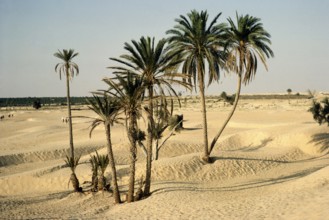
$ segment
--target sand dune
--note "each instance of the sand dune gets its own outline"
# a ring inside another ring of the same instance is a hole
[[[15,112],[15,118],[0,122],[0,187],[0,218],[10,219],[17,218],[57,218],[144,219],[326,219],[329,215],[329,134],[327,127],[317,125],[306,110],[308,101],[289,104],[280,100],[242,100],[241,105],[214,149],[212,156],[213,160],[212,164],[205,164],[200,158],[202,147],[201,115],[196,106],[194,111],[187,111],[191,106],[180,109],[184,116],[184,130],[172,137],[159,153],[160,159],[153,162],[152,181],[152,197],[130,204],[114,205],[111,193],[94,193],[87,191],[81,194],[71,193],[72,187],[68,183],[70,171],[64,164],[63,157],[68,153],[67,144],[67,125],[60,120],[66,110],[38,111],[23,111]],[[88,120],[80,118],[73,119],[75,144],[78,154],[82,155],[81,162],[76,171],[80,181],[86,189],[92,177],[88,162],[90,154],[97,150],[101,153],[106,153],[104,130],[100,128],[96,129],[90,140],[89,135]],[[120,190],[125,191],[128,183],[128,141],[122,125],[115,125],[112,130],[115,157],[118,171]],[[217,108],[221,103],[213,102],[208,114],[209,126],[209,136],[212,138],[228,113],[229,106]],[[145,156],[138,151],[136,178],[140,178],[145,173]],[[90,111],[74,111],[74,115],[94,116]],[[106,176],[110,177],[107,169]]]

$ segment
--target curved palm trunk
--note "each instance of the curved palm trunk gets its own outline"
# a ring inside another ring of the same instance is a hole
[[[242,78],[241,74],[238,74],[238,85],[236,94],[232,110],[231,111],[227,118],[222,127],[216,135],[213,140],[210,146],[210,149],[209,154],[211,153],[218,139],[221,135],[228,123],[232,117],[235,111],[239,100],[241,89]]]
[[[204,148],[204,154],[202,158],[203,160],[204,161],[208,163],[209,161],[208,141],[207,124],[206,105],[205,100],[204,81],[203,77],[201,73],[201,69],[199,65],[198,66],[198,74],[199,86],[201,101],[202,119],[203,130]]]
[[[135,172],[136,152],[136,144],[135,135],[137,131],[136,130],[137,119],[135,114],[131,114],[130,117],[129,127],[128,131],[128,135],[130,143],[130,163],[129,180],[129,184],[127,202],[133,202],[134,200],[134,196],[135,176]]]
[[[145,185],[144,190],[144,194],[145,196],[149,196],[150,195],[151,179],[152,159],[152,147],[153,137],[152,130],[154,126],[153,117],[153,88],[151,85],[148,89],[149,94],[148,109],[148,124],[147,143],[147,153],[146,170]]]
[[[112,147],[111,138],[111,134],[110,125],[107,121],[105,124],[105,128],[107,140],[107,148],[109,159],[109,164],[111,169],[112,175],[113,194],[114,198],[116,204],[121,203],[120,194],[117,181],[117,176],[115,164],[113,152]]]
[[[72,119],[71,112],[70,94],[69,76],[68,69],[66,75],[66,79],[67,97],[67,107],[68,111],[69,125],[69,132],[70,150],[70,154],[71,158],[74,158],[74,154],[73,137]]]

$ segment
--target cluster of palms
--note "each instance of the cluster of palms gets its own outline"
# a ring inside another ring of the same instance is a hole
[[[208,14],[205,10],[200,12],[193,10],[185,16],[180,16],[176,21],[174,28],[166,32],[168,37],[157,42],[149,37],[141,37],[139,41],[133,41],[125,44],[124,48],[128,53],[116,58],[109,58],[119,64],[110,68],[116,77],[103,79],[109,89],[94,94],[93,99],[89,99],[90,107],[99,117],[93,121],[91,132],[99,124],[105,125],[109,163],[111,168],[113,192],[116,204],[121,202],[111,141],[111,126],[119,119],[119,115],[125,115],[122,119],[125,123],[130,144],[130,168],[127,201],[130,202],[134,201],[135,167],[137,147],[141,140],[141,132],[137,123],[143,113],[147,115],[146,145],[144,149],[146,154],[146,169],[143,196],[150,196],[152,161],[154,152],[154,142],[168,125],[159,124],[155,116],[160,103],[160,107],[167,108],[167,97],[178,97],[173,85],[176,84],[188,89],[194,88],[198,91],[201,98],[204,149],[202,159],[206,162],[210,162],[210,155],[217,141],[233,114],[238,103],[242,82],[246,84],[250,82],[256,74],[258,58],[263,64],[267,70],[266,59],[274,56],[269,46],[271,42],[269,33],[265,31],[259,18],[247,15],[243,16],[236,14],[236,24],[231,18],[227,18],[229,24],[216,22],[222,13],[219,13],[208,25]],[[208,71],[208,85],[219,80],[220,71],[237,73],[238,79],[238,87],[231,113],[209,146],[208,141],[206,109],[205,100],[205,76]],[[69,101],[69,80],[74,73],[78,73],[77,65],[71,61],[77,54],[72,50],[64,50],[54,54],[64,62],[60,70],[66,73],[68,93],[68,107],[69,117],[71,117]],[[72,128],[70,124],[71,158],[74,158]],[[165,110],[163,115],[167,117],[169,113]]]

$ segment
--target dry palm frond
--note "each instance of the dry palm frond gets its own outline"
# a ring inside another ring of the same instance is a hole
[[[308,92],[309,99],[311,99],[315,98],[316,94],[317,94],[316,90],[313,90],[313,91],[309,89],[308,89],[307,93]]]

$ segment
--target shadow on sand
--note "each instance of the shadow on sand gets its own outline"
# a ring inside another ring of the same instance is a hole
[[[320,134],[316,134],[312,136],[312,141],[311,139],[310,143],[315,143],[316,145],[320,145],[320,151],[323,152],[329,150],[329,133],[318,133]],[[329,152],[329,151],[327,152],[328,154]]]
[[[287,175],[283,175],[276,178],[272,178],[262,179],[245,183],[229,186],[207,187],[203,187],[199,185],[201,184],[197,182],[191,183],[193,182],[163,182],[157,185],[164,185],[166,186],[155,189],[151,194],[159,194],[168,192],[187,191],[204,192],[215,191],[220,192],[231,191],[229,192],[256,188],[263,187],[271,185],[274,185],[290,181],[299,179],[307,176],[325,167],[325,166],[321,166],[315,167],[291,174]],[[176,185],[175,187],[171,187],[170,185]],[[183,186],[176,186],[180,184]]]

